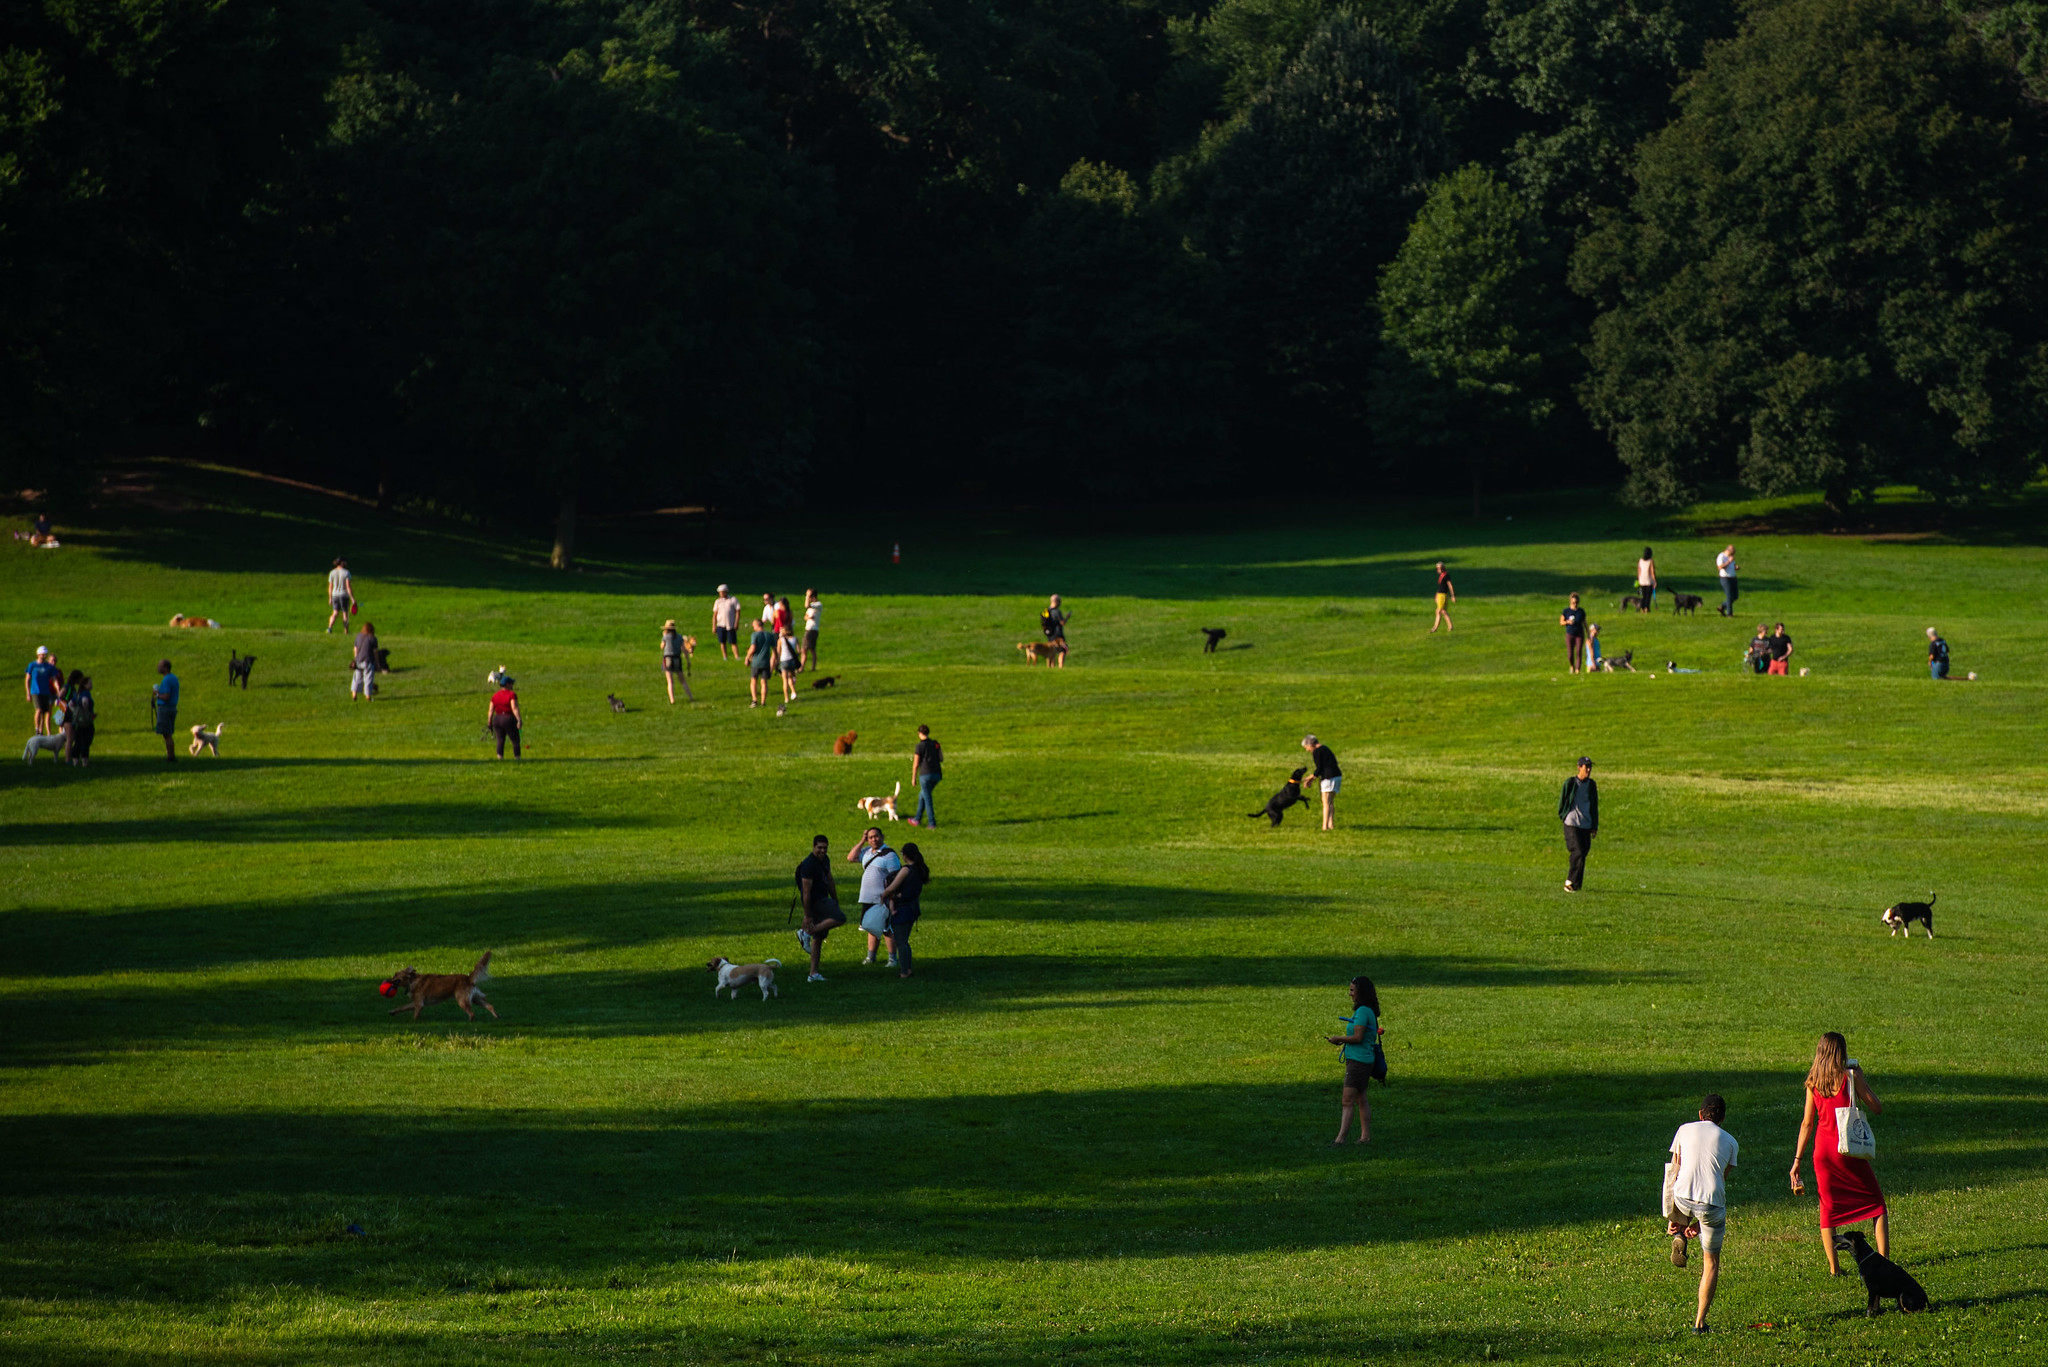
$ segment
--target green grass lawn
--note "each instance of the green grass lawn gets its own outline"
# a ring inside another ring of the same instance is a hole
[[[2048,1059],[2043,1049],[2048,557],[2039,508],[1958,530],[1899,503],[1879,534],[1828,535],[1798,503],[1727,505],[1660,522],[1597,500],[1525,500],[1480,525],[1438,508],[1182,514],[1048,537],[1039,518],[851,514],[790,529],[726,527],[706,560],[699,529],[633,519],[591,529],[584,573],[550,574],[533,546],[210,471],[160,472],[181,502],[109,508],[50,553],[0,546],[0,642],[19,663],[40,643],[95,674],[102,718],[94,768],[0,768],[0,1360],[43,1363],[1020,1362],[2048,1362]],[[919,836],[934,869],[913,980],[857,966],[858,936],[832,939],[825,985],[806,985],[784,914],[810,835],[854,842],[853,799],[904,779],[917,722],[946,743],[940,830]],[[1935,1313],[1865,1320],[1855,1278],[1826,1278],[1812,1207],[1785,1180],[1815,1035],[1843,1029],[1887,1108],[1876,1124],[1898,1258],[1928,1286]],[[1689,1334],[1695,1271],[1670,1268],[1656,1203],[1663,1151],[1704,1090],[1724,1092],[1742,1152],[1712,1339]],[[775,718],[708,646],[717,582],[827,598],[822,663],[843,682]],[[1368,1149],[1332,1151],[1339,1069],[1327,1045],[1356,972],[1380,984],[1392,1070]],[[403,964],[459,972],[489,947],[501,1020],[391,1019],[375,983]],[[344,638],[324,636],[323,571],[342,552],[398,669],[375,704],[349,704]],[[1671,588],[1706,593],[1730,525],[1746,568],[1740,620],[1614,612],[1647,539]],[[1297,763],[1304,730],[1328,740],[1347,771],[1336,833],[1246,819]],[[1598,757],[1604,819],[1584,895],[1563,894],[1556,789],[1581,751]],[[184,678],[183,722],[226,723],[223,757],[164,763],[142,702],[161,654]],[[1574,588],[1643,674],[1568,677],[1555,612]],[[496,764],[480,737],[487,669],[510,666],[529,715],[527,759]],[[1029,669],[1015,651],[1051,590],[1076,610],[1070,668]],[[668,615],[702,637],[691,707],[661,700],[655,641]],[[1736,668],[1755,620],[1786,620],[1809,678],[1757,679]],[[784,960],[780,1000],[713,1001],[704,961]],[[1878,909],[1934,889],[1939,939],[1888,940]],[[1431,562],[1446,558],[1460,590],[1454,635],[1427,635]],[[1920,661],[1931,623],[1979,683],[1933,685]],[[259,657],[247,693],[225,686],[229,648]],[[164,628],[174,610],[222,619],[218,633]],[[1223,651],[1199,654],[1201,626],[1228,627]]]

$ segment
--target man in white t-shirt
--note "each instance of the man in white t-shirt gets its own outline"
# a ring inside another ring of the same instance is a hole
[[[344,559],[337,557],[328,576],[328,593],[331,610],[326,630],[330,634],[337,618],[345,618],[355,603],[352,590],[352,577]]]
[[[1734,546],[1730,543],[1716,558],[1715,562],[1725,601],[1717,611],[1724,616],[1733,617],[1735,603],[1739,596],[1737,577],[1738,568],[1734,554]]]
[[[887,845],[880,827],[870,827],[863,834],[861,841],[846,856],[848,861],[858,860],[863,868],[858,895],[861,927],[866,934],[866,955],[862,964],[873,965],[876,959],[878,945],[886,945],[888,952],[888,966],[896,966],[896,957],[893,942],[887,932],[887,909],[882,903],[882,891],[902,867],[901,857]]]
[[[737,599],[730,594],[728,585],[722,584],[717,587],[717,596],[713,603],[714,634],[720,648],[721,659],[738,659],[742,656],[737,644],[738,624],[740,606]]]
[[[1726,1221],[1725,1172],[1737,1166],[1738,1142],[1720,1126],[1726,1111],[1725,1101],[1716,1093],[1703,1097],[1696,1121],[1680,1127],[1674,1135],[1664,1176],[1663,1211],[1672,1240],[1672,1260],[1675,1266],[1684,1266],[1686,1240],[1696,1234],[1701,1243],[1702,1265],[1694,1333],[1708,1333],[1707,1314],[1716,1289]]]
[[[806,590],[804,610],[802,664],[804,669],[814,671],[817,667],[816,651],[822,611],[822,603],[815,588]]]

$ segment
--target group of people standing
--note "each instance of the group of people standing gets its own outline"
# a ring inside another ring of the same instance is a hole
[[[921,896],[932,875],[918,844],[906,842],[900,854],[889,846],[880,827],[869,827],[844,859],[861,864],[857,923],[867,939],[863,966],[875,965],[879,950],[886,949],[886,966],[896,968],[901,980],[913,976],[912,932],[921,916]],[[823,983],[822,955],[829,932],[847,924],[848,917],[841,907],[831,866],[829,836],[815,835],[810,855],[797,866],[795,880],[803,921],[795,936],[809,957],[809,983]]]
[[[40,645],[25,672],[25,693],[34,711],[33,730],[39,736],[62,736],[64,760],[73,767],[87,766],[96,729],[96,709],[91,678],[76,668],[67,677],[57,664],[55,654]]]
[[[805,590],[801,636],[788,598],[764,592],[760,615],[751,621],[744,656],[748,668],[750,706],[767,706],[770,675],[780,677],[784,709],[796,698],[795,676],[803,670],[816,668],[822,604],[816,589]],[[714,631],[722,659],[742,659],[739,634],[740,605],[726,584],[720,584],[712,606]]]

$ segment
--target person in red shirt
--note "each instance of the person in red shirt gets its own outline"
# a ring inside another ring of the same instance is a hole
[[[511,741],[515,760],[521,758],[521,735],[523,724],[513,678],[507,675],[500,675],[500,688],[490,697],[486,725],[496,740],[496,757],[503,759],[507,738]]]

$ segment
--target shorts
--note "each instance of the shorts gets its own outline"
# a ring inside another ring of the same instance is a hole
[[[808,923],[817,927],[820,933],[844,925],[846,920],[845,915],[835,897],[828,896],[817,899],[812,912],[805,918]]]
[[[156,734],[167,737],[174,735],[177,729],[177,711],[176,707],[157,706],[154,729]]]
[[[793,674],[801,668],[801,660],[787,660],[779,663],[778,668],[783,674]]]
[[[770,677],[770,669],[766,661],[756,663],[750,661],[750,672],[752,679],[765,680]]]
[[[737,629],[729,627],[715,627],[715,637],[717,642],[722,645],[731,645],[736,644]]]
[[[666,673],[676,674],[682,672],[682,656],[664,656],[663,657],[663,668]]]
[[[1699,1240],[1702,1251],[1713,1254],[1719,1254],[1725,1239],[1725,1207],[1674,1197],[1674,1208],[1678,1216],[1687,1217],[1697,1221],[1700,1227]]]
[[[1346,1089],[1365,1092],[1373,1076],[1374,1063],[1345,1058],[1344,1085]]]
[[[39,715],[51,713],[56,700],[54,696],[46,694],[35,694],[34,699],[35,710]]]
[[[1320,792],[1334,796],[1341,792],[1342,776],[1341,775],[1328,779],[1320,780]]]
[[[1782,676],[1788,674],[1788,661],[1784,659],[1774,659],[1769,662],[1766,674]]]
[[[803,641],[805,650],[815,651],[819,632],[815,629],[808,629],[804,634]]]
[[[1435,595],[1435,606],[1440,610],[1446,608],[1448,601],[1448,594],[1440,592]]]
[[[351,600],[346,596],[337,596],[330,599],[332,609],[336,612],[347,612]]]

